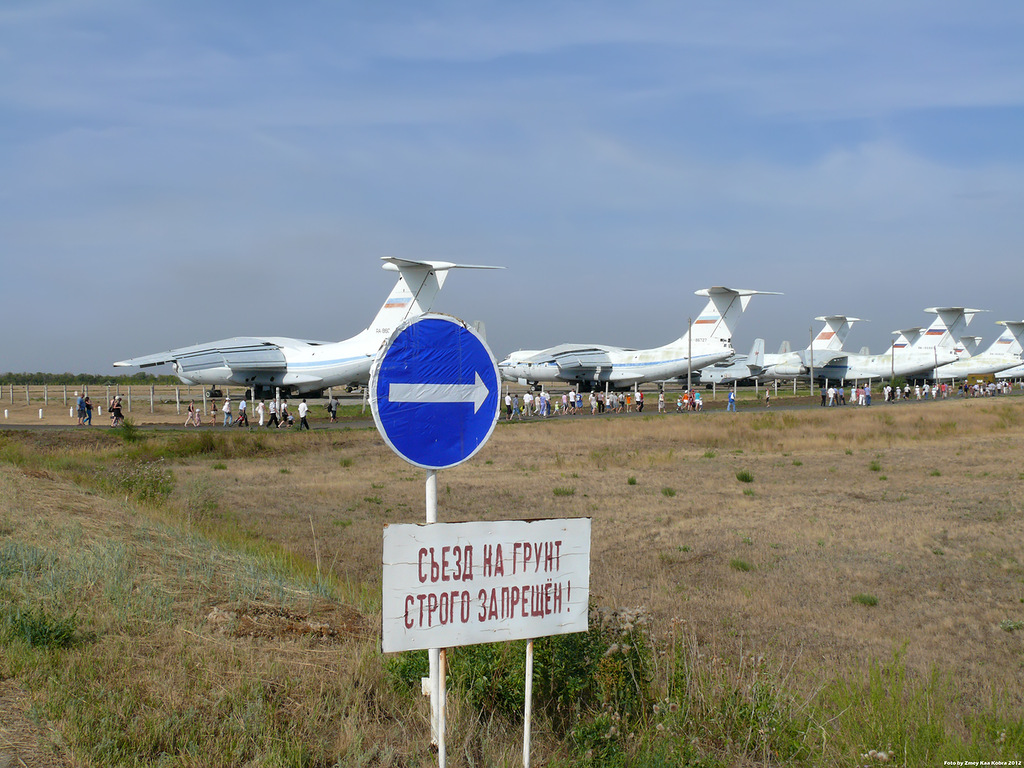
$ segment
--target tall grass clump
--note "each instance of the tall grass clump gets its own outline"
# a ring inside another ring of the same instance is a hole
[[[736,479],[740,482],[745,483],[749,483],[753,482],[754,478],[752,473],[747,470],[741,470],[736,473]]]
[[[5,595],[5,604],[0,605],[0,644],[7,646],[18,642],[22,642],[33,648],[43,648],[62,649],[71,647],[79,640],[77,615],[61,615],[47,609],[41,605],[32,606],[20,605],[7,602]]]

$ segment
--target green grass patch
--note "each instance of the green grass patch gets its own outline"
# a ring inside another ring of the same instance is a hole
[[[676,496],[676,489],[669,487],[663,487],[661,490],[662,495],[669,498]]]
[[[748,562],[742,559],[735,558],[730,561],[729,565],[733,569],[742,572],[749,572],[753,570],[753,566]]]
[[[575,495],[576,491],[575,487],[562,486],[560,487],[556,487],[553,489],[553,493],[555,496],[566,497]]]
[[[736,473],[736,478],[739,482],[746,483],[752,483],[754,480],[752,473],[747,470],[741,470]]]
[[[877,597],[871,594],[863,593],[857,593],[852,598],[852,602],[862,605],[870,607],[876,606],[879,603]]]

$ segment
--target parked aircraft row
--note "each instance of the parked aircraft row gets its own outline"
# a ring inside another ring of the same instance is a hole
[[[980,310],[961,307],[935,307],[924,310],[937,316],[927,329],[916,327],[893,332],[897,337],[886,353],[849,352],[842,348],[856,317],[835,314],[816,318],[825,324],[806,349],[792,352],[785,341],[778,354],[766,354],[764,339],[757,339],[748,354],[739,356],[731,345],[738,322],[754,295],[780,295],[774,292],[716,286],[694,292],[708,299],[706,306],[682,336],[666,345],[648,349],[630,349],[599,344],[566,343],[541,350],[523,350],[512,353],[498,365],[505,380],[530,385],[565,383],[587,388],[608,387],[623,389],[654,382],[685,382],[688,377],[704,383],[729,384],[748,379],[767,381],[786,379],[868,380],[897,376],[948,379],[1006,370],[1024,372],[1021,343],[1024,321],[1004,321],[1005,331],[988,350],[976,355],[979,337],[965,335],[966,327]],[[256,397],[272,396],[278,390],[287,394],[314,394],[330,387],[355,387],[367,384],[372,361],[384,342],[401,322],[428,312],[452,269],[500,269],[496,267],[383,257],[383,269],[399,273],[398,281],[369,327],[347,340],[330,342],[273,337],[237,337],[116,362],[115,366],[149,367],[168,363],[186,384],[251,386]]]

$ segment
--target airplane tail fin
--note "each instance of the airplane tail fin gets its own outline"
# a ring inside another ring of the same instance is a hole
[[[964,335],[959,338],[954,348],[960,360],[966,360],[976,355],[978,351],[982,337],[970,335]],[[998,339],[996,343],[1000,343]]]
[[[695,295],[708,297],[709,301],[698,317],[692,324],[693,343],[715,343],[730,346],[737,323],[753,295],[782,295],[778,293],[745,289],[732,289],[720,286],[695,291]],[[680,342],[687,340],[685,333]]]
[[[457,264],[439,261],[423,261],[382,256],[384,270],[399,273],[399,279],[367,330],[383,342],[397,326],[406,320],[430,312],[434,300],[441,289],[450,270],[462,268],[479,269],[504,269],[500,267]]]
[[[789,340],[785,340],[781,343],[778,354],[781,355],[785,355],[791,353],[792,349]]]
[[[898,350],[913,346],[920,337],[923,332],[924,328],[919,326],[898,330],[891,332],[897,337],[890,348],[889,354],[892,354],[894,350]]]
[[[765,341],[761,338],[756,338],[747,358],[747,364],[752,367],[763,368],[764,364],[765,350]]]
[[[997,324],[1005,325],[1005,330],[991,347],[989,351],[1001,354],[1021,355],[1024,350],[1024,321],[1000,321]]]
[[[822,350],[838,351],[842,349],[853,323],[861,320],[860,318],[850,317],[844,315],[819,316],[816,320],[824,322],[825,326],[812,341],[811,348],[817,351]]]
[[[985,311],[961,307],[931,307],[924,311],[936,314],[936,318],[922,336],[914,343],[915,347],[929,349],[936,346],[950,347],[954,346],[976,313]]]

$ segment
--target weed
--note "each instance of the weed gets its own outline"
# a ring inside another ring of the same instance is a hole
[[[793,466],[802,466],[803,462],[798,459],[794,459],[792,463]]]
[[[674,497],[676,493],[675,489],[670,487],[663,487],[661,490],[662,495],[669,498]]]
[[[637,480],[635,476],[629,476],[627,479],[627,484],[633,486],[637,485]]]
[[[738,558],[733,558],[729,564],[732,569],[743,572],[748,572],[753,570],[753,566],[746,561]]]
[[[79,640],[77,633],[78,625],[77,616],[55,616],[41,606],[27,608],[23,606],[5,605],[0,608],[0,641],[5,645],[20,641],[37,648],[69,648]]]
[[[346,468],[353,466],[354,462],[353,458],[348,457],[344,457],[339,460],[339,466]]]
[[[716,458],[718,454],[716,450],[711,449],[707,449],[703,454],[703,458],[707,459],[711,459]]]
[[[930,476],[936,477],[941,476],[941,471],[937,470],[939,469],[935,469],[930,472]]]
[[[746,483],[750,483],[754,481],[752,473],[747,470],[741,470],[736,473],[736,478],[739,482]]]
[[[844,450],[845,455],[853,455],[853,450],[848,448]]]
[[[153,505],[162,504],[173,490],[174,480],[172,472],[164,466],[162,459],[157,461],[122,461],[109,468],[99,468],[93,478],[98,486],[109,493],[130,497],[141,503]]]
[[[227,470],[227,465],[222,462],[217,462],[211,465],[212,470]]]
[[[865,593],[857,593],[852,598],[852,602],[862,605],[870,607],[876,606],[878,602],[877,596]]]
[[[555,487],[553,490],[553,494],[556,496],[560,496],[564,497],[571,496],[575,495],[576,491],[575,487]]]
[[[145,440],[147,435],[141,431],[131,418],[125,418],[121,425],[121,436],[125,443],[131,444]]]
[[[869,471],[877,472],[881,470],[881,464],[876,460],[872,460],[869,465]]]
[[[1000,628],[1007,632],[1012,632],[1018,630],[1024,629],[1024,621],[1006,619],[999,624]]]

